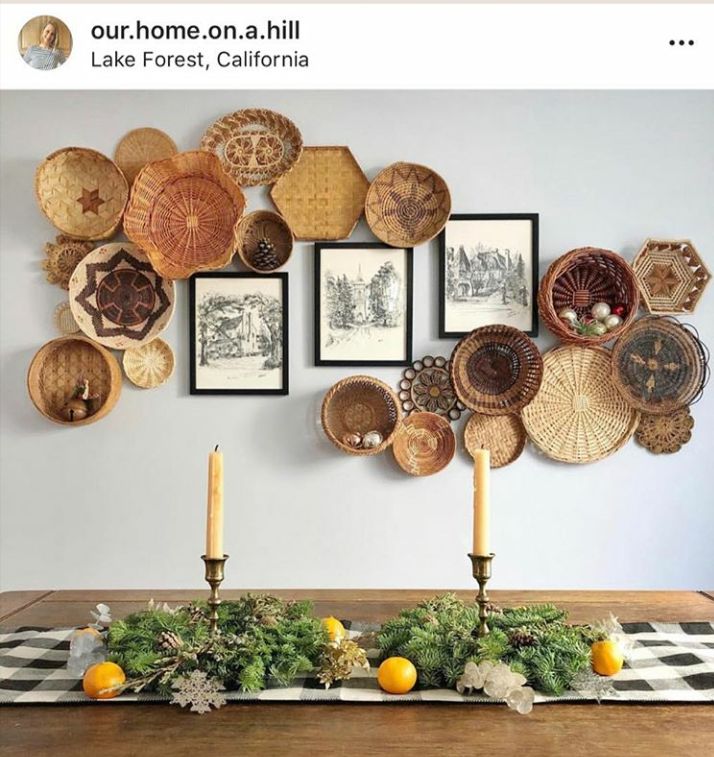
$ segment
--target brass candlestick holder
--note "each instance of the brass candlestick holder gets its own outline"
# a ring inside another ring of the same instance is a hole
[[[224,571],[225,563],[229,556],[224,554],[222,558],[215,558],[202,555],[202,559],[205,564],[205,579],[209,584],[211,589],[208,604],[210,609],[209,618],[211,634],[218,634],[218,608],[222,601],[219,596],[219,588],[224,578]]]
[[[488,607],[489,599],[486,589],[486,585],[491,576],[492,561],[495,554],[483,555],[477,555],[469,553],[469,557],[472,563],[472,573],[479,586],[479,591],[476,598],[479,608],[479,621],[478,636],[482,637],[489,633],[488,621],[489,611]]]

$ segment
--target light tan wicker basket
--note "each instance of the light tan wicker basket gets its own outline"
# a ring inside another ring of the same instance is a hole
[[[81,330],[72,313],[69,302],[65,301],[58,304],[55,309],[53,317],[54,323],[59,333],[65,336],[78,333]]]
[[[341,450],[349,454],[362,456],[379,454],[392,444],[401,416],[398,399],[388,385],[374,378],[363,375],[356,375],[344,379],[336,383],[326,394],[322,402],[321,419],[323,429],[329,440]],[[376,431],[381,434],[383,442],[374,448],[356,448],[345,442],[345,437],[350,434],[363,435],[371,431]]]
[[[159,274],[171,279],[184,279],[198,271],[219,269],[229,263],[235,251],[238,225],[245,206],[245,199],[241,190],[223,170],[217,156],[203,151],[178,153],[173,158],[148,164],[135,179],[125,217],[124,227],[127,236],[147,253],[153,266]]]
[[[522,419],[529,438],[548,457],[567,463],[587,463],[601,459],[617,451],[630,439],[638,425],[640,414],[621,397],[611,378],[611,357],[609,351],[600,347],[562,346],[549,351],[544,357],[544,375],[538,395],[522,410]]]
[[[169,158],[176,154],[178,150],[176,145],[169,135],[158,129],[150,127],[143,127],[129,131],[119,142],[115,150],[114,160],[124,174],[129,184],[132,184],[140,170],[148,163]]]
[[[291,171],[279,179],[270,191],[270,196],[277,209],[286,220],[296,239],[307,241],[332,241],[349,238],[363,212],[369,182],[348,147],[340,146],[305,147],[300,159]]]
[[[96,422],[108,414],[116,404],[120,396],[122,377],[120,367],[113,355],[106,349],[84,337],[78,336],[66,336],[47,342],[35,355],[30,366],[27,379],[30,398],[39,412],[50,420],[63,425],[79,426]],[[90,395],[98,395],[99,408],[85,419],[69,422],[62,414],[62,409],[70,398],[77,385],[84,380],[89,381]]]
[[[396,247],[412,247],[426,242],[437,236],[447,223],[451,209],[451,199],[448,187],[443,178],[429,168],[413,163],[397,162],[381,171],[370,185],[365,204],[366,220],[373,233],[383,242]]]
[[[448,420],[441,416],[431,412],[417,412],[406,417],[399,425],[392,447],[395,460],[404,471],[415,476],[427,476],[437,473],[446,467],[454,457],[456,446],[455,435]]]
[[[164,340],[158,338],[142,346],[126,350],[123,357],[123,365],[126,376],[134,384],[139,387],[148,389],[157,387],[165,383],[173,373],[175,361],[172,349]]]
[[[37,168],[35,176],[35,194],[41,210],[53,225],[64,234],[82,240],[99,240],[111,237],[120,226],[128,197],[128,184],[120,169],[106,156],[92,149],[76,147],[67,147],[52,153]]]
[[[467,421],[464,431],[464,442],[466,450],[473,457],[476,450],[487,448],[490,452],[490,467],[495,469],[507,466],[518,458],[522,453],[526,443],[526,432],[520,417],[515,414],[495,416],[473,413]]]
[[[247,214],[241,221],[238,230],[237,252],[242,263],[251,270],[261,274],[281,269],[288,261],[292,253],[293,245],[293,238],[290,228],[284,219],[279,215],[270,211],[260,210]],[[260,260],[260,244],[264,239],[273,246],[272,258],[274,264],[261,267]]]

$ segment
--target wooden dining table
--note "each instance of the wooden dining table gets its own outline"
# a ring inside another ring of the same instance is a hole
[[[150,757],[260,755],[378,755],[395,754],[541,757],[555,755],[570,757],[617,754],[629,757],[714,756],[714,706],[703,704],[655,704],[597,703],[540,704],[526,717],[499,705],[407,704],[231,703],[219,710],[200,716],[169,704],[123,704],[119,700],[101,705],[0,705],[0,756],[7,757],[131,756]],[[505,607],[552,601],[568,611],[572,622],[595,622],[613,613],[622,621],[714,621],[714,591],[492,591],[493,601]],[[177,605],[203,596],[202,590],[164,590],[52,591],[15,591],[0,594],[0,627],[69,627],[88,623],[90,610],[100,601],[110,605],[115,620],[144,607],[150,599]],[[432,590],[275,590],[270,592],[287,599],[312,599],[316,615],[379,622],[439,592]],[[223,591],[224,598],[237,598],[244,591]],[[460,598],[473,599],[473,593],[458,591]]]

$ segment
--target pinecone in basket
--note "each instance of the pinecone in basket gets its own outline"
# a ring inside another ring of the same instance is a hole
[[[272,270],[279,267],[280,262],[275,252],[275,246],[270,240],[264,237],[259,240],[256,251],[254,253],[251,262],[256,269],[263,270]]]
[[[166,651],[175,651],[181,648],[184,644],[183,640],[176,633],[169,631],[164,631],[159,636],[158,640],[160,648]]]
[[[536,644],[536,639],[534,635],[524,630],[514,630],[509,635],[509,644],[513,647],[518,649],[533,646]]]

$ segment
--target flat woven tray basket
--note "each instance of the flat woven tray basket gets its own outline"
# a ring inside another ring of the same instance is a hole
[[[48,419],[63,425],[85,425],[98,421],[109,413],[118,401],[121,392],[122,374],[118,363],[112,354],[101,346],[82,336],[66,336],[47,342],[35,355],[30,366],[27,380],[30,397],[37,410]],[[78,383],[84,380],[89,381],[90,393],[98,395],[100,405],[97,411],[81,420],[68,422],[62,414],[62,409],[70,398]]]
[[[241,186],[254,186],[274,183],[281,176],[291,170],[300,157],[303,149],[302,135],[294,123],[283,115],[267,109],[244,109],[220,118],[210,126],[202,138],[200,147],[217,155],[229,175]]]
[[[279,215],[271,211],[259,210],[245,215],[241,221],[238,230],[237,249],[239,257],[243,264],[251,270],[260,273],[272,272],[281,268],[288,262],[293,250],[293,237],[287,222]],[[271,251],[267,254],[261,251],[261,243],[267,243],[272,247]]]
[[[36,198],[42,211],[53,225],[64,234],[77,239],[90,240],[99,240],[111,237],[120,226],[129,194],[128,184],[120,169],[106,156],[92,149],[76,147],[67,147],[50,154],[37,168],[35,176],[35,190]]]
[[[442,416],[429,412],[417,412],[408,416],[400,423],[392,445],[392,451],[396,461],[403,470],[411,475],[418,476],[432,475],[444,469],[453,459],[456,449],[456,441],[454,433],[448,420]]]
[[[637,321],[615,344],[612,355],[612,375],[615,386],[625,400],[634,407],[648,414],[669,414],[695,402],[701,395],[709,377],[708,351],[692,327],[684,325],[669,317],[648,316]]]
[[[413,163],[399,162],[387,167],[380,172],[370,186],[365,205],[366,220],[373,233],[383,242],[396,247],[412,247],[426,242],[437,236],[446,225],[451,211],[451,196],[447,185],[443,178],[430,168]]]
[[[544,355],[544,372],[541,387],[534,400],[522,410],[522,419],[529,438],[547,457],[567,463],[588,463],[604,458],[618,450],[630,439],[638,425],[640,414],[625,401],[615,387],[611,377],[611,357],[609,351],[601,347],[563,346],[550,351]]]
[[[487,448],[490,452],[490,467],[495,469],[507,466],[518,458],[524,450],[527,437],[521,418],[514,414],[495,416],[473,413],[467,422],[464,431],[464,442],[466,450],[473,457],[476,450]]]
[[[548,329],[563,342],[577,344],[604,344],[621,334],[635,319],[639,305],[639,289],[634,273],[628,263],[618,254],[612,251],[593,247],[585,247],[570,251],[553,262],[541,280],[538,296],[539,312]],[[557,315],[564,308],[574,309],[580,318],[589,314],[593,304],[605,301],[609,306],[624,305],[625,312],[620,326],[602,335],[580,335]]]
[[[481,327],[469,333],[458,342],[452,354],[450,362],[451,380],[459,400],[471,410],[490,415],[500,415],[518,412],[533,399],[540,385],[543,369],[543,361],[535,343],[521,331],[512,327],[499,325]]]
[[[395,394],[385,383],[366,375],[355,375],[337,382],[326,394],[323,400],[321,412],[321,420],[324,431],[330,441],[344,452],[354,455],[374,455],[382,452],[393,442],[401,416],[399,402]],[[379,446],[371,448],[356,448],[343,441],[348,434],[363,435],[371,431],[378,431],[384,439]]]
[[[115,149],[114,160],[124,174],[130,186],[141,169],[148,163],[169,158],[178,152],[177,146],[168,134],[158,129],[150,127],[143,127],[129,131],[120,141]]]
[[[123,367],[128,379],[138,387],[148,389],[157,387],[168,381],[173,372],[175,362],[172,348],[162,339],[158,338],[140,347],[126,350],[123,356]]]
[[[241,190],[223,170],[217,157],[209,152],[194,151],[176,154],[173,158],[148,164],[135,178],[123,225],[127,236],[146,252],[155,270],[162,276],[172,279],[184,279],[198,271],[219,269],[229,263],[235,251],[238,225],[245,206],[245,199]]]

